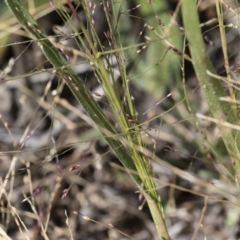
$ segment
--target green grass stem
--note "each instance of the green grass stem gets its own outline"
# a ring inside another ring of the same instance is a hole
[[[161,202],[156,190],[152,175],[152,170],[149,162],[142,153],[141,153],[134,147],[136,143],[141,147],[142,145],[141,134],[137,134],[137,136],[129,130],[130,126],[125,116],[119,97],[116,93],[112,85],[109,77],[109,73],[102,58],[96,58],[97,52],[94,45],[91,41],[90,37],[83,24],[80,25],[80,26],[93,53],[93,56],[88,56],[91,63],[94,67],[99,79],[102,84],[116,118],[124,137],[126,138],[128,144],[127,148],[123,146],[122,142],[114,136],[116,131],[104,114],[99,106],[92,97],[90,92],[86,89],[82,82],[58,50],[46,37],[39,28],[37,24],[20,0],[5,0],[8,6],[17,20],[38,43],[44,54],[51,63],[58,73],[66,82],[68,86],[77,99],[82,105],[92,120],[95,122],[96,126],[103,135],[119,159],[128,171],[144,194],[148,203],[160,239],[165,240],[170,239],[167,230],[164,218],[163,210]],[[140,132],[139,126],[135,125],[135,132]],[[132,109],[133,109],[133,106],[128,106]],[[127,104],[132,104],[131,101]]]

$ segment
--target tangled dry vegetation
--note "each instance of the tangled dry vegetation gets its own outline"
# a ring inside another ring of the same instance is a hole
[[[0,173],[1,180],[0,201],[0,239],[73,239],[78,240],[129,239],[146,240],[158,238],[145,200],[130,177],[82,107],[66,85],[64,80],[46,59],[38,45],[21,27],[14,18],[5,15],[1,24],[1,33],[0,64],[1,68],[0,93]],[[130,90],[138,113],[138,117],[146,152],[153,166],[156,187],[163,203],[167,227],[171,238],[180,240],[193,239],[206,239],[231,240],[240,238],[239,221],[239,187],[235,184],[232,174],[231,160],[222,140],[218,129],[214,123],[196,118],[196,112],[209,116],[209,109],[189,59],[190,55],[187,42],[184,36],[184,29],[179,2],[174,0],[162,1],[149,11],[146,5],[151,5],[147,1],[133,0],[108,3],[110,16],[116,16],[114,28],[119,30],[113,33],[109,29],[108,22],[101,1],[89,1],[88,8],[104,51],[127,47],[122,59],[117,59],[114,53],[108,55],[108,60],[114,70],[114,86],[118,89],[123,107],[126,95],[119,72],[119,61],[126,69]],[[111,104],[106,97],[92,66],[86,59],[75,38],[80,33],[78,21],[65,1],[52,2],[28,0],[28,6],[42,30],[59,50],[82,80],[118,132],[121,138],[121,133],[111,110]],[[201,24],[201,29],[208,53],[219,76],[226,76],[222,47],[214,1],[200,1],[198,8]],[[234,1],[223,1],[224,19],[231,75],[233,79],[238,80],[239,39],[238,16],[238,3]],[[79,1],[72,1],[80,19],[87,25],[85,11]],[[110,34],[119,33],[119,46],[111,46]],[[140,43],[158,36],[158,40],[147,47]],[[160,26],[167,38],[157,35],[154,29]],[[64,12],[70,14],[70,20],[65,18]],[[237,83],[233,82],[234,89],[237,95]],[[133,120],[126,114],[128,122]]]

